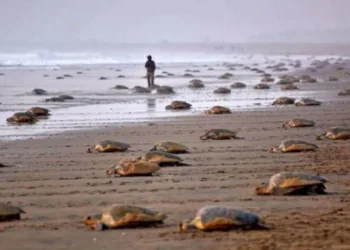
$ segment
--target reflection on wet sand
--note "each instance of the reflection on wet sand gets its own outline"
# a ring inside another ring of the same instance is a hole
[[[147,98],[147,111],[150,112],[155,112],[156,110],[156,102],[154,98]]]

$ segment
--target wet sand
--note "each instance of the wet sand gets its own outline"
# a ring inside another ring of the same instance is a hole
[[[42,139],[34,139],[0,142],[0,163],[13,165],[16,167],[0,168],[0,201],[8,201],[20,206],[26,211],[22,221],[0,224],[0,239],[1,249],[141,249],[245,249],[350,249],[350,141],[315,140],[316,136],[329,126],[350,124],[349,97],[337,97],[332,101],[327,101],[317,107],[277,107],[273,109],[244,112],[236,111],[230,115],[201,115],[172,118],[165,118],[161,121],[136,123],[132,125],[84,131],[68,132]],[[178,234],[178,223],[184,219],[193,217],[198,208],[210,204],[231,206],[257,212],[273,229],[268,231],[223,232]],[[177,141],[188,146],[192,153],[180,155],[190,167],[172,167],[164,168],[152,177],[122,178],[106,177],[105,170],[120,159],[141,155],[152,147],[153,143],[161,140]],[[97,213],[102,208],[114,203],[139,205],[155,209],[168,215],[164,225],[158,228],[119,230],[96,232],[87,230],[80,221],[86,215]],[[308,171],[321,174],[329,180],[327,187],[328,195],[289,197],[270,196],[260,197],[253,194],[254,187],[266,181],[273,173],[284,171]],[[268,149],[286,138],[300,138],[317,144],[320,149],[316,152],[283,154],[279,153],[269,153]],[[87,147],[102,139],[115,139],[132,145],[129,151],[122,153],[86,154]],[[205,130],[211,128],[238,129],[243,140],[200,141],[199,137]],[[316,121],[316,127],[284,130],[281,122],[292,118],[306,118]],[[336,95],[333,85],[329,84],[329,95]],[[341,86],[350,87],[344,75]],[[324,83],[318,86],[328,86]]]

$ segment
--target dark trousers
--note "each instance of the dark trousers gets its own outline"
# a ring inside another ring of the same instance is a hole
[[[154,71],[152,72],[153,71],[148,71],[147,73],[147,77],[148,87],[153,87],[154,85]]]

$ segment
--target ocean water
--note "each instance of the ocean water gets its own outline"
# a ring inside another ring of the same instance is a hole
[[[175,75],[164,78],[156,78],[155,83],[161,85],[168,85],[174,88],[176,93],[171,95],[162,95],[154,93],[146,94],[136,94],[131,90],[117,90],[112,88],[118,84],[126,85],[131,88],[137,85],[146,87],[145,71],[143,66],[145,58],[148,54],[145,48],[137,47],[126,51],[94,52],[57,52],[41,51],[0,53],[0,87],[0,140],[9,140],[38,137],[70,130],[86,129],[127,124],[143,121],[155,121],[170,117],[202,114],[205,109],[215,105],[221,105],[229,107],[234,110],[252,110],[265,108],[277,108],[270,106],[273,100],[281,96],[290,96],[295,98],[314,97],[322,101],[329,99],[327,93],[313,87],[303,89],[296,91],[281,91],[279,86],[272,83],[270,90],[254,90],[252,86],[260,82],[261,74],[246,70],[242,67],[237,67],[233,70],[226,66],[225,63],[237,63],[259,68],[264,70],[268,65],[296,60],[302,61],[303,67],[307,67],[311,60],[317,59],[322,60],[330,57],[324,56],[317,57],[306,55],[254,55],[239,53],[233,49],[207,48],[194,48],[178,49],[173,51],[157,50],[153,55],[158,67],[156,74],[161,76],[163,71],[169,72]],[[23,111],[35,106],[50,108],[52,115],[47,119],[43,119],[33,125],[26,125],[16,126],[7,124],[6,119],[15,112]],[[185,111],[171,111],[165,110],[165,106],[174,100],[183,100],[193,104],[192,109]],[[214,94],[213,91],[218,87],[228,87],[237,80],[246,83],[248,88],[240,89],[231,89],[231,94]],[[43,100],[61,94],[73,95],[75,99],[60,103],[48,103]],[[205,85],[205,89],[193,90],[188,88],[189,81],[195,78],[202,79]],[[47,96],[36,96],[30,92],[35,88],[42,88],[49,92]],[[220,75],[229,72],[235,75],[229,80],[217,79]],[[183,77],[188,70],[195,70],[194,77]],[[68,73],[72,76],[61,80],[55,78]],[[102,76],[107,77],[107,80],[98,80]]]

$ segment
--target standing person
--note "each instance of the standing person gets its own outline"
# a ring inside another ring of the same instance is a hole
[[[152,60],[152,56],[149,55],[147,58],[148,59],[146,63],[145,62],[145,67],[147,70],[147,75],[148,87],[150,88],[154,87],[154,77],[156,66],[155,62]]]

